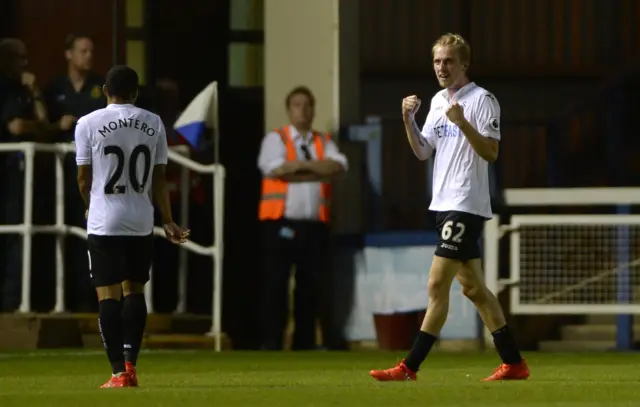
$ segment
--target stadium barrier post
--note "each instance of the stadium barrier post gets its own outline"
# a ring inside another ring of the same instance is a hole
[[[62,147],[59,151],[54,152],[56,184],[55,198],[56,204],[56,287],[54,313],[60,313],[65,311],[65,303],[64,299],[65,295],[64,256],[64,246],[66,234],[65,231],[65,222],[64,215],[65,211],[64,192],[64,160],[66,153]]]
[[[629,226],[618,226],[616,236],[617,260],[620,270],[617,276],[617,302],[620,304],[629,304],[632,298],[630,273],[628,266],[631,260],[630,249],[630,233]],[[633,345],[633,315],[622,314],[616,316],[616,346],[618,351],[627,351],[632,349]],[[630,205],[617,205],[617,214],[630,214],[631,210]]]
[[[25,313],[30,312],[31,308],[31,301],[30,297],[31,287],[31,257],[32,247],[33,221],[32,216],[33,210],[33,189],[32,187],[34,179],[34,161],[35,149],[34,145],[30,143],[25,145],[24,153],[25,157],[24,194],[23,224],[22,233],[22,285],[20,312]]]
[[[178,302],[176,306],[176,313],[186,313],[187,283],[188,257],[188,251],[183,247],[179,247],[178,290]],[[184,227],[188,227],[189,223],[189,203],[190,181],[190,173],[188,168],[183,166],[181,169],[180,192],[180,224]]]
[[[154,313],[153,296],[153,264],[149,271],[149,281],[145,284],[144,289],[144,293],[147,310],[148,313],[150,314]]]
[[[224,167],[218,164],[213,177],[214,181],[214,274],[214,282],[213,305],[212,313],[213,315],[213,323],[212,330],[215,336],[215,349],[217,352],[221,351],[222,345],[222,328],[221,324],[222,312],[222,291],[223,245],[224,198],[224,186],[225,174]]]
[[[499,252],[500,230],[500,216],[495,214],[493,218],[489,220],[485,223],[483,244],[484,260],[485,281],[488,289],[497,297],[500,291],[499,280]],[[492,334],[487,328],[483,328],[483,347],[493,346]]]

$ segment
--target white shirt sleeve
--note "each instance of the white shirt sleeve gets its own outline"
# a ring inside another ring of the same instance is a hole
[[[339,163],[343,166],[344,171],[348,171],[348,161],[345,155],[340,152],[336,144],[333,140],[329,140],[326,144],[324,154],[325,152],[325,159],[330,159]]]
[[[500,117],[501,111],[500,106],[495,96],[489,94],[485,94],[480,99],[477,111],[476,120],[477,129],[480,134],[484,136],[499,140],[501,139],[500,126]]]
[[[275,132],[270,132],[262,140],[260,152],[258,158],[258,167],[264,176],[268,175],[274,170],[286,162],[286,149],[280,135]]]
[[[168,145],[166,131],[164,125],[160,119],[159,121],[158,132],[157,136],[158,136],[155,159],[155,165],[164,164],[166,165],[168,162]]]
[[[77,165],[92,165],[92,152],[91,131],[86,121],[86,120],[79,119],[75,129],[75,133],[76,161]]]

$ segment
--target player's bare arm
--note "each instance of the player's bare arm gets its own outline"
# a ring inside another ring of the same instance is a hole
[[[456,103],[452,103],[446,113],[447,116],[451,122],[458,126],[473,148],[478,154],[482,158],[491,163],[495,162],[498,158],[499,146],[498,140],[491,138],[482,136],[465,118],[464,115],[463,107]]]
[[[416,95],[412,95],[403,99],[402,108],[403,119],[408,140],[413,151],[417,158],[421,160],[427,160],[433,153],[433,149],[423,138],[415,120],[415,114],[418,110],[421,104],[420,100]]]
[[[92,185],[93,176],[92,167],[91,165],[79,165],[78,168],[77,182],[80,193],[87,209],[89,208],[90,200],[90,193]]]
[[[159,164],[154,166],[153,179],[153,192],[154,200],[160,212],[163,226],[167,237],[171,242],[177,244],[186,242],[189,235],[190,231],[175,224],[172,217],[171,208],[168,190],[166,184],[166,164]]]

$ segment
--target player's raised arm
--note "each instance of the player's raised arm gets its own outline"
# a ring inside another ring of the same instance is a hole
[[[93,179],[92,166],[92,160],[91,137],[90,129],[85,120],[80,120],[77,124],[75,131],[76,161],[78,168],[77,181],[78,187],[87,209],[89,208],[90,200],[90,193]]]
[[[499,144],[499,112],[492,114],[496,117],[492,117],[491,107],[487,105],[489,97],[485,96],[480,102],[478,110],[479,121],[483,121],[482,128],[477,128],[464,117],[463,107],[457,103],[452,103],[446,113],[449,120],[459,127],[462,132],[478,155],[489,163],[495,162],[498,158]]]
[[[423,137],[420,130],[415,121],[415,114],[418,110],[421,104],[421,102],[416,95],[412,95],[403,99],[402,108],[403,119],[408,140],[414,153],[418,159],[423,160],[430,158],[433,153],[434,149]]]

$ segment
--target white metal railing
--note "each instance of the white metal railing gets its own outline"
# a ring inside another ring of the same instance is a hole
[[[504,194],[506,204],[511,207],[522,208],[548,207],[563,208],[615,206],[615,212],[605,215],[600,214],[580,213],[543,215],[537,214],[511,215],[508,224],[496,214],[493,219],[486,222],[484,230],[484,268],[487,287],[497,295],[505,290],[509,290],[510,298],[510,309],[512,314],[532,313],[539,314],[609,314],[637,312],[638,304],[630,304],[626,301],[604,303],[603,298],[592,298],[592,303],[573,304],[569,303],[538,303],[564,294],[582,286],[603,280],[606,276],[620,277],[621,290],[629,289],[629,269],[640,265],[640,259],[634,259],[628,247],[619,249],[622,239],[615,235],[608,239],[611,246],[604,248],[617,256],[616,266],[599,269],[597,264],[590,264],[583,280],[572,281],[557,287],[548,296],[542,295],[531,303],[521,303],[520,294],[523,283],[531,285],[535,279],[522,280],[521,269],[520,252],[529,247],[521,247],[520,236],[523,231],[522,227],[535,225],[548,227],[569,225],[600,226],[606,225],[627,228],[640,225],[640,215],[625,215],[631,205],[640,205],[640,187],[593,187],[591,188],[523,188],[505,189]],[[562,272],[562,268],[553,263],[552,253],[539,252],[539,264],[534,263],[526,266],[544,273],[545,268],[555,268],[556,272]],[[501,245],[505,241],[509,241],[509,278],[500,278],[500,263]],[[563,238],[565,243],[580,232],[565,233]],[[485,329],[485,343],[491,344],[491,334]],[[600,293],[610,293],[602,287]],[[536,241],[536,246],[544,246]],[[611,290],[612,294],[619,294]],[[603,231],[594,233],[607,233]]]
[[[64,297],[64,237],[69,234],[85,239],[87,235],[86,230],[80,227],[65,225],[64,220],[64,157],[69,153],[75,152],[75,145],[71,143],[46,144],[26,142],[21,143],[0,143],[0,153],[20,152],[24,153],[24,204],[22,224],[12,225],[0,225],[0,234],[20,234],[22,238],[22,280],[21,303],[18,311],[22,313],[31,312],[30,294],[31,290],[31,269],[32,235],[40,233],[56,234],[56,299],[53,313],[65,312]],[[181,223],[187,225],[190,184],[189,170],[213,175],[213,224],[214,240],[213,245],[208,247],[202,246],[190,240],[183,244],[180,252],[177,313],[184,313],[186,309],[187,283],[187,250],[213,259],[213,286],[212,325],[210,335],[214,337],[216,352],[221,350],[222,329],[221,325],[222,305],[223,222],[224,218],[224,194],[225,168],[219,164],[202,165],[184,156],[186,146],[171,147],[168,154],[169,160],[178,164],[182,167],[180,186],[181,192]],[[56,205],[56,225],[33,225],[33,201],[34,161],[35,153],[53,153],[56,157],[55,165],[56,187],[55,199]],[[153,306],[150,281],[145,290],[149,311],[153,313]],[[154,227],[154,235],[165,238],[163,228]]]

